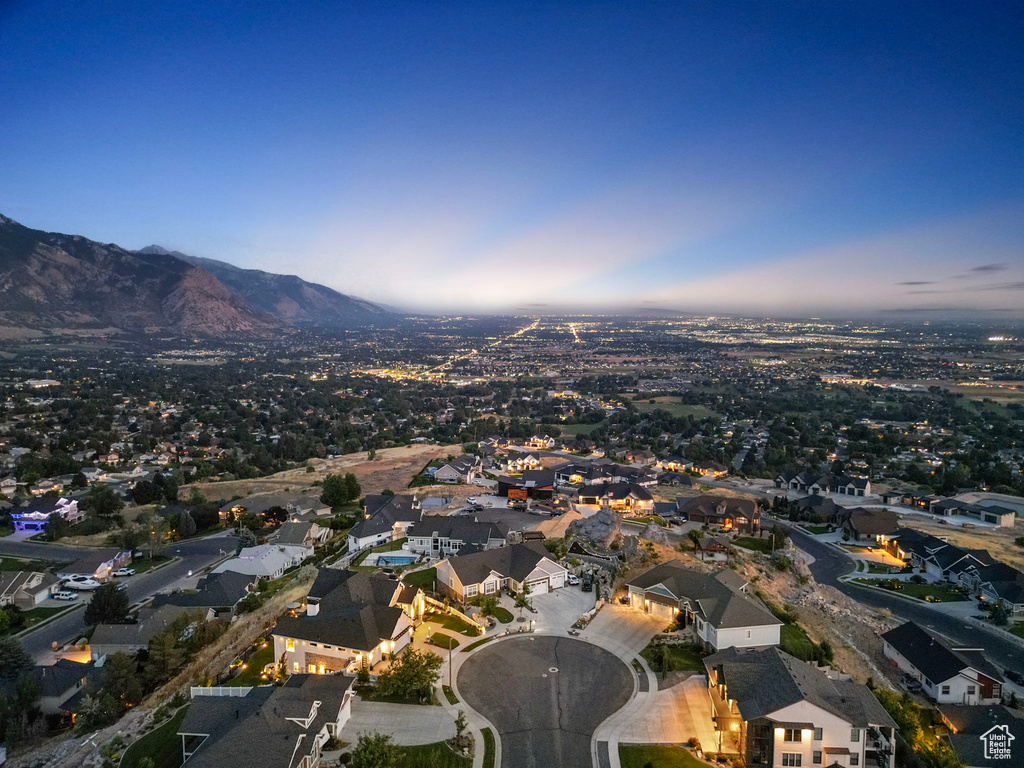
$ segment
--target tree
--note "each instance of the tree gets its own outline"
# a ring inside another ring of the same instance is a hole
[[[130,604],[128,595],[126,590],[113,583],[107,583],[96,589],[85,611],[84,618],[85,624],[94,625],[104,623],[116,624],[124,623],[127,618]]]
[[[179,514],[177,524],[177,533],[182,538],[189,538],[195,535],[197,531],[197,525],[188,509],[183,509]]]
[[[348,768],[399,768],[402,758],[402,754],[398,746],[394,744],[390,736],[377,733],[359,735],[356,746],[349,755]]]
[[[334,508],[342,506],[348,503],[351,499],[349,492],[349,488],[344,476],[340,475],[328,474],[323,481],[323,488],[320,500],[324,503]]]
[[[158,514],[150,513],[145,515],[140,515],[137,519],[138,523],[142,529],[144,538],[142,545],[150,559],[154,557],[156,549],[165,541],[169,532],[169,525],[167,519]]]
[[[56,541],[70,534],[70,525],[63,516],[55,511],[48,516],[48,520],[45,532],[45,538],[50,541]]]
[[[773,550],[782,548],[784,546],[788,536],[785,530],[780,525],[775,524],[771,530],[770,534],[770,538]]]
[[[20,643],[16,638],[8,636],[0,638],[0,678],[7,680],[13,680],[23,671],[32,667],[32,661]]]
[[[457,739],[461,740],[463,734],[468,726],[468,723],[465,716],[464,710],[460,709],[454,723],[457,731]]]
[[[135,705],[142,699],[144,692],[140,677],[137,663],[134,658],[122,652],[117,652],[110,656],[104,666],[102,688],[123,706]]]
[[[106,484],[94,485],[87,495],[80,501],[80,508],[99,517],[105,518],[110,517],[122,511],[124,507],[124,501],[114,490]]]
[[[694,552],[696,552],[700,545],[700,541],[702,537],[701,531],[697,529],[692,529],[687,533],[687,537],[693,544]]]
[[[529,595],[531,590],[529,584],[524,583],[522,588],[516,596],[514,606],[520,610],[520,617],[522,619],[523,609],[530,607]]]
[[[408,647],[403,653],[393,660],[389,669],[379,674],[377,690],[384,697],[392,697],[409,700],[427,700],[431,697],[433,688],[439,677],[442,658],[428,652],[420,652]]]
[[[367,454],[367,458],[369,461],[373,461],[377,459],[377,454],[376,449],[370,447]]]
[[[243,549],[256,546],[257,544],[257,540],[255,534],[248,528],[242,528],[239,532],[236,550],[236,554],[240,553]]]
[[[837,458],[833,463],[831,467],[831,473],[837,477],[842,477],[845,473],[845,464],[841,460]]]
[[[345,474],[344,479],[349,501],[355,501],[360,497],[361,491],[361,487],[355,475],[351,472]]]
[[[991,621],[998,626],[1005,626],[1009,623],[1010,613],[1008,609],[1000,603],[991,612]]]
[[[94,695],[85,694],[78,709],[78,717],[75,723],[80,723],[85,730],[95,730],[106,726],[116,721],[120,715],[121,710],[116,699],[109,692],[101,691]]]
[[[185,663],[185,656],[184,649],[179,646],[179,638],[172,626],[156,634],[150,641],[148,645],[148,657],[144,666],[144,674],[148,685],[153,688],[158,686],[170,678]]]
[[[111,542],[121,549],[130,552],[136,550],[144,543],[146,536],[144,529],[138,525],[128,525],[110,534],[109,538]]]

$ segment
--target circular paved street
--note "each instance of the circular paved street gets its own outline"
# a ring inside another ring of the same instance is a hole
[[[634,675],[631,669],[612,653],[584,641],[550,636],[523,636],[498,642],[475,653],[458,672],[458,689],[468,704],[494,724],[501,740],[502,768],[591,768],[591,738],[599,724],[627,703],[634,687]]]

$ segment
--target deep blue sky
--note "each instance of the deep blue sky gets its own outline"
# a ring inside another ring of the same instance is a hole
[[[11,2],[0,4],[0,211],[32,227],[75,233],[134,249],[152,243],[245,266],[295,273],[352,293],[406,307],[469,310],[567,306],[599,309],[642,305],[711,311],[826,312],[919,307],[1021,309],[1024,298],[1024,4],[1008,2],[499,3]]]

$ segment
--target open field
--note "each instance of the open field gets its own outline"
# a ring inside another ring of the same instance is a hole
[[[674,417],[678,418],[691,415],[698,420],[717,415],[710,410],[703,406],[682,404],[677,397],[653,397],[654,402],[650,402],[651,398],[633,401],[634,405],[640,413],[646,413],[658,410],[668,411]]]
[[[315,472],[308,473],[304,467],[284,471],[264,477],[244,480],[205,482],[185,486],[186,493],[196,488],[207,500],[220,500],[263,492],[307,489],[316,481],[322,481],[327,474],[352,472],[360,482],[363,494],[376,494],[385,489],[401,492],[426,463],[434,459],[462,453],[460,446],[415,445],[378,450],[375,461],[368,461],[366,452],[347,454],[335,459],[326,460],[316,459],[309,461]]]

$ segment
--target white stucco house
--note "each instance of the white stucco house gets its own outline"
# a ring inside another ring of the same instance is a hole
[[[514,592],[520,592],[526,584],[532,594],[548,592],[565,586],[568,571],[552,559],[541,542],[533,541],[449,558],[438,563],[436,581],[438,590],[463,602],[479,595],[497,595],[504,589]]]
[[[265,544],[253,547],[243,548],[237,556],[226,561],[215,568],[212,573],[220,573],[228,571],[269,579],[279,578],[289,568],[299,565],[313,554],[313,547],[301,545]]]

